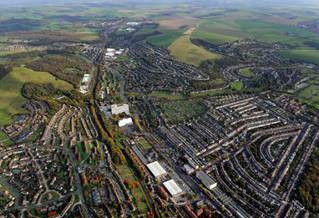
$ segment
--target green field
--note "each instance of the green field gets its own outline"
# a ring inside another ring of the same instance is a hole
[[[289,50],[282,53],[285,57],[295,60],[300,61],[302,61],[315,64],[319,64],[319,50],[309,49],[291,49],[293,50]]]
[[[130,190],[135,201],[137,207],[142,214],[143,214],[147,213],[148,209],[146,202],[145,196],[143,191],[141,187],[140,186],[136,188],[131,190]],[[123,179],[123,180],[130,181],[137,181],[132,171],[129,167],[128,165],[117,165],[116,168],[118,172]]]
[[[207,109],[206,108],[203,104],[201,99],[192,99],[190,100],[184,100],[174,101],[164,102],[160,104],[160,106],[163,112],[163,114],[165,118],[169,124],[176,124],[199,116],[205,113]]]
[[[168,47],[181,36],[182,36],[185,31],[185,29],[180,29],[176,30],[162,30],[160,35],[156,35],[154,36],[148,37],[146,41],[154,45],[167,48]]]
[[[268,19],[253,12],[243,12],[225,15],[225,17],[207,18],[200,21],[197,30],[192,34],[192,38],[197,38],[202,39],[214,44],[220,44],[246,38],[251,38],[260,41],[270,43],[280,42],[299,47],[306,46],[307,42],[314,42],[319,43],[319,39],[316,34],[302,29],[290,23],[280,23],[281,20],[273,18],[273,19],[268,18]]]
[[[192,31],[191,29],[185,32],[185,33],[169,46],[169,49],[172,55],[182,62],[194,65],[195,66],[199,66],[202,61],[209,60],[215,60],[220,58],[221,57],[217,54],[212,53],[200,47],[195,45],[191,42],[190,37],[194,29]]]
[[[298,95],[299,99],[303,102],[310,105],[315,107],[315,108],[319,109],[319,86],[318,84],[316,85],[311,85],[299,92]]]
[[[73,89],[71,85],[61,80],[57,79],[50,74],[45,72],[38,72],[22,67],[16,67],[10,73],[0,80],[0,126],[8,124],[12,121],[13,117],[17,114],[26,112],[22,107],[27,100],[21,96],[21,89],[24,83],[31,82],[41,84],[51,83],[57,88],[65,90]]]
[[[7,146],[13,143],[4,132],[0,130],[0,146],[3,145],[3,146]]]

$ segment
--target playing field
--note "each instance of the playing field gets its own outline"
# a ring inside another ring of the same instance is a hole
[[[0,126],[8,124],[12,121],[14,115],[26,112],[22,107],[26,100],[26,99],[22,97],[21,93],[21,89],[24,83],[30,82],[42,84],[51,83],[57,88],[65,90],[73,89],[71,85],[61,80],[58,80],[50,74],[45,72],[38,72],[22,67],[16,67],[10,73],[0,80]]]
[[[179,61],[197,66],[203,61],[208,60],[214,60],[220,58],[220,56],[216,54],[210,52],[202,48],[195,45],[191,42],[190,37],[193,32],[196,28],[192,28],[188,30],[172,44],[168,47],[172,55],[178,59]]]

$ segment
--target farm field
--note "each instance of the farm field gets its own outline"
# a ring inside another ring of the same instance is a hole
[[[10,73],[0,80],[0,90],[1,94],[0,99],[0,126],[5,125],[10,123],[15,115],[20,113],[24,113],[26,111],[22,107],[26,100],[21,94],[21,89],[24,83],[30,82],[35,83],[42,84],[51,83],[57,88],[65,90],[71,90],[72,86],[68,83],[57,79],[50,74],[46,72],[40,72],[34,71],[24,67],[16,67]]]
[[[246,38],[250,38],[269,43],[281,42],[298,47],[307,46],[308,41],[319,43],[319,39],[316,34],[302,29],[291,23],[283,22],[279,19],[271,19],[268,17],[258,16],[252,12],[244,12],[240,13],[236,12],[237,13],[224,14],[221,16],[210,18],[205,18],[198,23],[198,27],[192,35],[192,38],[197,38],[202,39],[214,44],[220,44],[234,41]]]
[[[204,49],[193,44],[190,39],[192,32],[196,29],[192,28],[188,30],[185,33],[169,46],[169,49],[172,55],[178,59],[179,61],[197,66],[203,61],[208,60],[215,60],[219,58],[220,58],[220,56],[216,54],[210,52]]]
[[[284,51],[282,54],[286,57],[293,59],[293,60],[302,61],[309,62],[307,63],[319,64],[319,50],[309,49],[291,49],[293,50]]]

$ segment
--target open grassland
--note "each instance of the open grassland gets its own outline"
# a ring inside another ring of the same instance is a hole
[[[289,50],[282,53],[285,57],[295,60],[300,61],[302,61],[315,64],[319,64],[319,50],[309,49],[291,49],[293,50]]]
[[[191,28],[191,29],[187,31],[172,44],[168,47],[172,55],[178,59],[179,61],[197,66],[203,61],[208,60],[214,60],[220,58],[220,56],[216,54],[210,52],[202,48],[195,45],[191,42],[190,37],[192,33],[194,30],[194,28]]]
[[[168,47],[181,36],[182,36],[186,29],[179,29],[177,30],[160,30],[161,33],[162,34],[149,37],[148,37],[146,41],[154,45],[166,48]]]
[[[193,27],[196,25],[197,21],[198,20],[192,17],[187,16],[185,17],[175,17],[167,19],[165,19],[157,21],[160,25],[161,28],[166,29],[173,29],[175,30],[185,26],[189,27]]]
[[[278,18],[278,16],[268,16],[256,14],[255,12],[236,12],[234,13],[229,13],[222,16],[206,18],[200,21],[196,30],[192,35],[192,38],[197,38],[202,39],[214,44],[220,44],[246,38],[250,38],[269,43],[274,43],[279,42],[288,44],[292,46],[300,47],[305,46],[310,42],[319,43],[319,37],[314,33],[302,29],[296,26],[296,23],[290,22],[285,18]]]
[[[26,111],[22,107],[26,100],[21,94],[21,89],[24,83],[30,82],[35,83],[42,84],[51,83],[57,88],[65,90],[69,90],[73,87],[68,83],[61,80],[58,80],[50,74],[46,72],[39,72],[31,70],[27,68],[21,67],[16,67],[10,73],[0,80],[0,126],[5,125],[11,122],[15,114],[23,113]]]

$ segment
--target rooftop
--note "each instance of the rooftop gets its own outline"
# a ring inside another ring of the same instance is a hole
[[[158,161],[154,161],[156,162],[153,162],[149,164],[147,164],[147,168],[150,170],[154,177],[158,177],[163,175],[167,173],[166,171],[161,165]]]
[[[168,191],[173,197],[183,192],[182,190],[173,179],[170,180],[163,183],[163,184]]]

